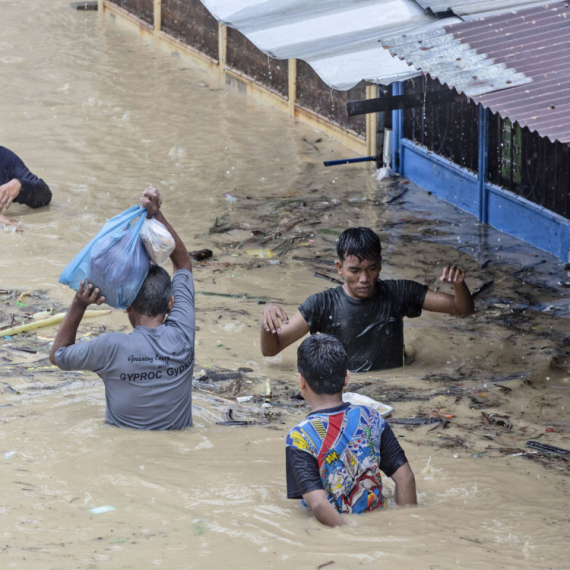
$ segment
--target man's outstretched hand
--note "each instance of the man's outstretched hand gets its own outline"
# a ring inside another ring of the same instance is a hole
[[[159,210],[162,204],[162,198],[158,190],[152,187],[148,187],[143,193],[140,201],[142,206],[146,208],[148,213],[146,218],[152,218]]]
[[[281,331],[281,327],[280,320],[284,324],[288,324],[289,320],[287,315],[283,309],[276,305],[269,305],[265,307],[263,314],[263,327],[267,332],[276,333]]]
[[[99,288],[94,288],[93,284],[89,283],[86,287],[84,280],[80,284],[75,298],[78,304],[85,308],[92,304],[100,305],[105,302],[105,297],[101,295]]]
[[[465,274],[459,267],[449,265],[444,268],[442,276],[440,277],[440,281],[446,283],[452,284],[456,284],[463,283],[465,278]]]
[[[9,207],[12,202],[19,194],[21,189],[21,185],[20,181],[16,179],[13,179],[8,182],[0,186],[0,215],[3,211],[7,211]]]

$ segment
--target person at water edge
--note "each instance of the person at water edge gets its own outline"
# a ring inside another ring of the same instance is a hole
[[[4,147],[0,146],[0,224],[18,226],[16,221],[2,214],[9,209],[12,202],[24,204],[32,208],[39,208],[50,203],[52,194],[47,184],[31,172],[24,163],[15,153]]]
[[[353,372],[386,369],[402,366],[404,361],[403,317],[415,318],[421,315],[422,310],[465,316],[473,314],[474,304],[462,270],[450,264],[444,268],[440,281],[453,285],[454,295],[429,290],[426,285],[407,280],[379,280],[382,265],[381,246],[379,236],[369,228],[359,227],[346,229],[338,238],[336,266],[338,274],[344,279],[344,284],[311,296],[299,306],[298,310],[290,320],[285,311],[277,305],[268,305],[264,310],[261,331],[261,348],[263,356],[274,356],[307,334],[326,333],[339,338],[344,344],[348,353],[348,369]]]
[[[417,505],[415,478],[405,455],[390,427],[375,409],[343,402],[342,391],[349,381],[348,360],[347,352],[340,340],[331,335],[322,334],[307,337],[297,350],[300,391],[311,408],[308,417],[289,431],[286,442],[286,461],[287,495],[289,499],[302,499],[302,504],[310,509],[319,521],[332,527],[346,524],[340,513],[360,513],[380,508],[386,505],[382,489],[381,470],[395,482],[395,502],[400,506]]]
[[[97,288],[82,282],[58,331],[50,353],[50,361],[63,370],[90,370],[96,372],[104,381],[106,400],[106,422],[117,426],[148,430],[182,429],[192,425],[192,381],[194,362],[195,316],[195,298],[191,259],[183,243],[160,210],[162,200],[157,190],[150,188],[144,192],[141,202],[148,212],[147,217],[154,217],[164,225],[174,238],[175,248],[171,256],[174,272],[172,280],[167,272],[159,266],[151,265],[147,276],[136,298],[126,312],[134,330],[129,333],[107,333],[87,342],[76,343],[77,330],[85,311],[90,304],[101,305],[105,299]]]

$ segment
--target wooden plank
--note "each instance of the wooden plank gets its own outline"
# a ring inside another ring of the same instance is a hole
[[[394,96],[387,96],[378,98],[347,102],[347,108],[348,116],[355,116],[364,114],[384,112],[395,110],[426,106],[430,106],[466,102],[468,98],[451,91],[416,93]]]

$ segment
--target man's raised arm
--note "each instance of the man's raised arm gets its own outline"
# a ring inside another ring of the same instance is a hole
[[[428,311],[464,316],[468,316],[473,314],[475,310],[474,303],[470,292],[464,280],[465,276],[464,272],[460,269],[454,266],[446,266],[440,279],[440,281],[451,284],[454,291],[454,295],[450,295],[442,292],[428,291],[425,298],[422,308]]]
[[[306,335],[310,329],[306,321],[298,310],[290,321],[285,311],[276,305],[269,305],[264,308],[260,342],[261,344],[261,351],[264,356],[275,356],[285,348]]]
[[[67,347],[75,344],[77,331],[86,309],[91,304],[102,305],[105,301],[105,296],[99,296],[100,292],[99,288],[93,288],[93,284],[89,284],[85,288],[85,282],[82,281],[69,309],[66,314],[58,330],[50,352],[49,359],[52,364],[56,365],[55,354],[59,348]]]

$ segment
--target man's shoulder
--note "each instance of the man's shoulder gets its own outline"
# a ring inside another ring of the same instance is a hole
[[[302,306],[308,306],[321,305],[328,302],[336,300],[342,297],[342,286],[339,286],[316,293],[308,297],[302,304]]]
[[[314,429],[311,421],[315,419],[314,414],[303,420],[293,427],[288,433],[286,441],[286,445],[295,448],[309,451],[312,443],[310,433]]]
[[[15,160],[13,159],[18,157],[17,156],[14,152],[7,148],[2,146],[0,146],[0,159],[1,157],[4,161],[7,160]]]
[[[427,286],[413,280],[403,279],[390,279],[386,280],[378,280],[378,291],[390,294],[396,296],[405,296],[412,292],[417,292],[424,289],[427,289]]]

